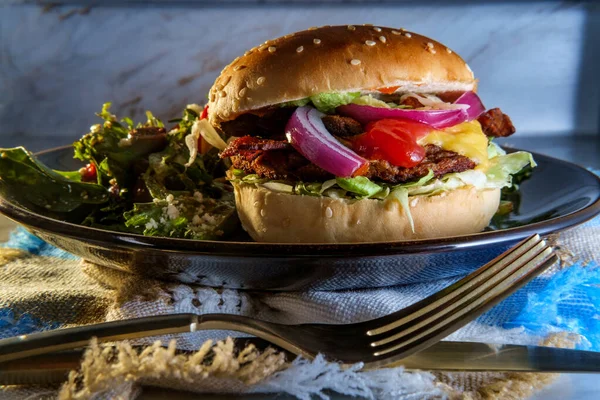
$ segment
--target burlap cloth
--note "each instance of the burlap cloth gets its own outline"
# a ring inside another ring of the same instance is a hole
[[[235,349],[229,332],[199,332],[169,337],[147,339],[108,348],[92,343],[78,370],[72,372],[67,382],[56,387],[11,386],[1,387],[0,398],[134,399],[146,384],[206,393],[289,393],[301,399],[327,398],[327,391],[374,399],[464,398],[469,399],[503,398],[508,399],[525,398],[552,380],[555,375],[526,373],[447,373],[409,372],[401,368],[361,371],[359,365],[344,369],[319,357],[313,361],[298,359],[289,362],[276,350],[259,351],[251,347],[239,351]],[[216,289],[156,281],[89,264],[45,243],[19,228],[0,252],[0,338],[42,330],[143,316],[179,312],[209,313],[220,312],[247,315],[285,323],[319,322],[344,323],[374,318],[399,309],[442,288],[453,281],[447,279],[429,283],[389,288],[332,292],[267,293]],[[481,341],[493,343],[537,344],[600,350],[600,269],[597,262],[600,258],[600,216],[585,224],[554,237],[562,259],[561,266],[545,274],[478,319],[452,335],[449,339]],[[176,348],[196,351],[189,354],[175,354]],[[145,345],[143,352],[132,349],[132,344]]]

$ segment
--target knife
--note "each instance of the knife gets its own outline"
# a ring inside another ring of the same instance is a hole
[[[500,345],[472,342],[462,342],[442,341],[420,352],[399,361],[396,366],[402,365],[408,369],[459,371],[497,371],[585,373],[600,372],[600,352],[596,352],[536,346],[508,345]],[[70,370],[77,370],[85,349],[77,349],[29,357],[0,363],[0,385],[37,384],[59,383],[65,381]],[[256,338],[238,338],[236,342],[236,348],[243,349],[249,344],[253,344],[260,350],[272,345],[264,340]],[[289,359],[293,359],[294,355],[286,352]]]

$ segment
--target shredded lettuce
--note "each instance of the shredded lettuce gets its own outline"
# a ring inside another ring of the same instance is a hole
[[[353,193],[363,196],[370,197],[376,194],[382,190],[382,186],[379,185],[373,182],[368,178],[363,176],[359,176],[351,178],[336,178],[337,185],[346,190]]]
[[[409,193],[407,189],[402,187],[397,187],[390,193],[389,198],[397,201],[405,212],[410,224],[412,232],[415,233],[414,226],[414,222],[410,211],[410,207],[408,197],[409,199]]]
[[[356,199],[370,198],[383,200],[392,197],[396,199],[404,198],[405,194],[408,196],[425,195],[429,196],[456,189],[465,186],[472,186],[480,190],[510,188],[513,184],[513,176],[528,167],[535,167],[536,163],[530,153],[521,151],[508,154],[494,143],[490,142],[488,153],[490,157],[487,170],[474,169],[458,173],[451,173],[435,179],[433,170],[429,170],[428,174],[416,181],[395,185],[371,181],[368,177],[342,178],[333,179],[323,182],[279,182],[287,185],[284,190],[289,193],[289,186],[293,185],[292,193],[300,195],[321,196]],[[235,171],[235,180],[243,183],[264,185],[270,181],[253,174],[246,175],[241,171]]]

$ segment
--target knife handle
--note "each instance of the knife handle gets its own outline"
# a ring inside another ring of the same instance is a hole
[[[35,333],[0,340],[0,362],[14,360],[27,357],[83,347],[87,346],[92,337],[96,337],[100,342],[115,341],[145,337],[190,332],[198,322],[199,318],[196,314],[172,314],[168,315],[146,317],[61,329]]]

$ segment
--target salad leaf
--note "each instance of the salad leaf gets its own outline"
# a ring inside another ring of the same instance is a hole
[[[166,134],[163,123],[147,111],[147,122],[134,127],[130,118],[123,119],[122,123],[118,122],[116,116],[109,112],[111,103],[105,103],[97,115],[106,121],[102,124],[96,124],[91,127],[91,131],[73,144],[76,158],[93,164],[99,172],[98,177],[98,184],[106,183],[114,178],[119,187],[123,188],[131,186],[134,174],[133,167],[143,161],[149,154],[163,149],[167,143]]]
[[[140,230],[145,236],[166,236],[202,240],[217,239],[232,231],[236,225],[237,219],[233,194],[229,192],[225,193],[220,199],[205,198],[199,191],[193,194],[185,193],[174,195],[168,195],[166,200],[158,200],[151,203],[135,203],[133,209],[124,214],[126,227]]]
[[[382,190],[381,186],[373,182],[369,178],[362,176],[358,176],[353,178],[336,178],[336,182],[341,188],[353,193],[363,196],[370,197],[376,194]]]
[[[54,171],[43,164],[34,156],[22,147],[10,149],[0,149],[0,190],[8,197],[12,197],[18,201],[44,208],[49,211],[59,213],[66,213],[71,212],[84,205],[94,205],[109,204],[109,194],[106,188],[96,184],[79,182],[68,178],[76,173],[70,173]]]

